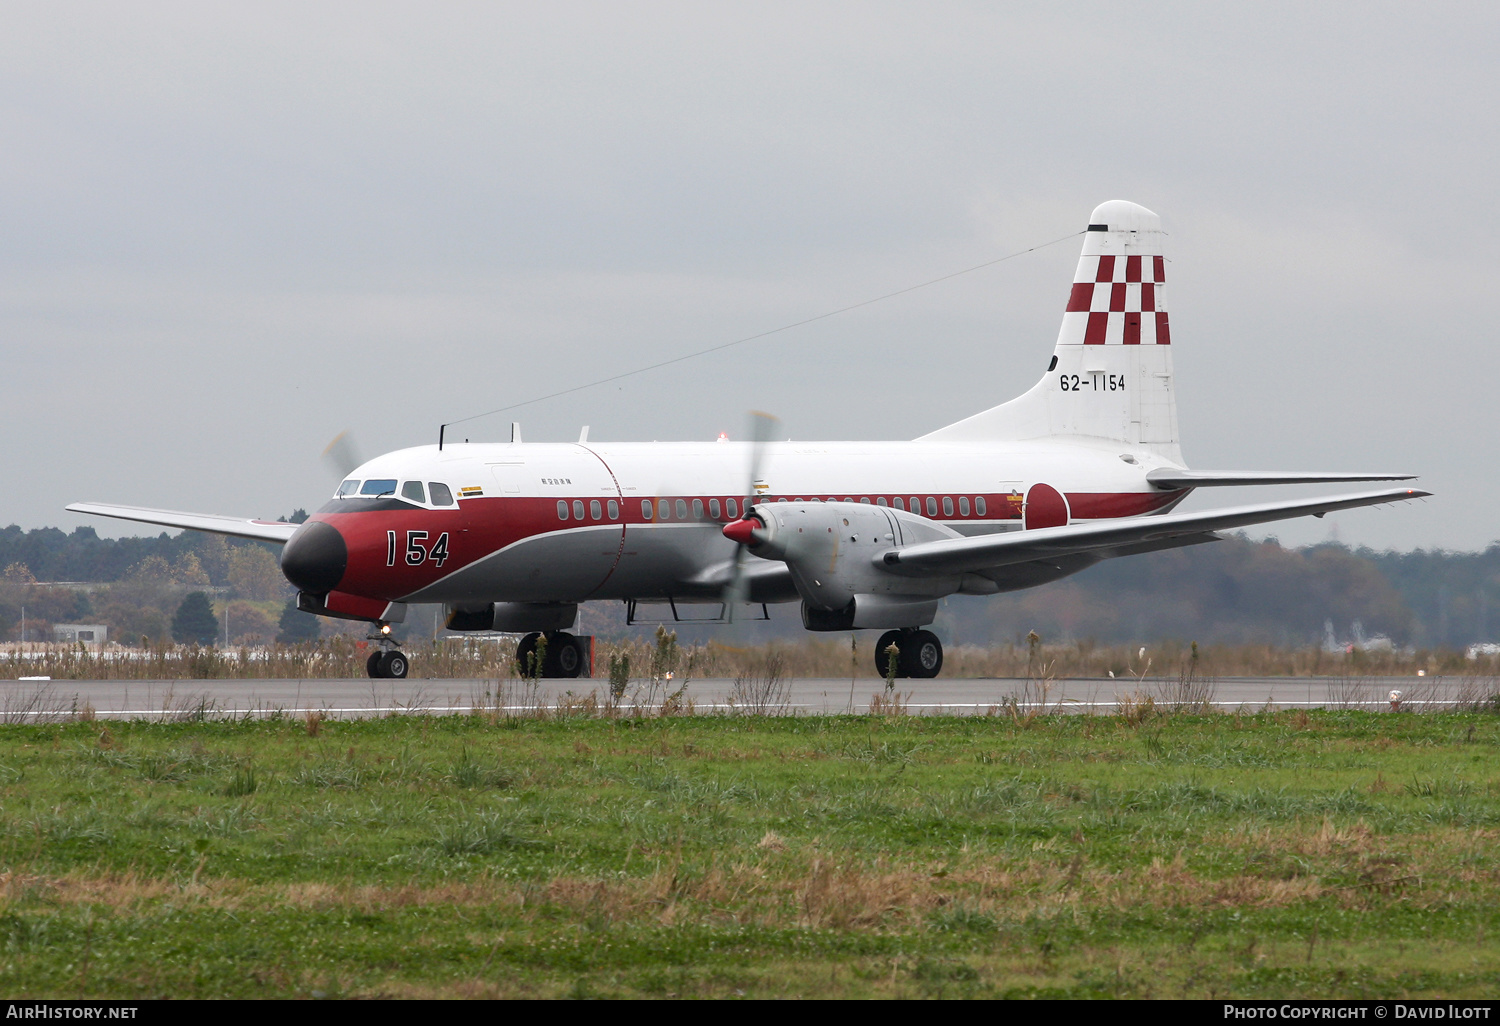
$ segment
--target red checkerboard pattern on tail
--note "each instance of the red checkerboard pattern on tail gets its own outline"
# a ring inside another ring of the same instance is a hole
[[[1162,296],[1165,279],[1165,258],[1160,255],[1086,255],[1081,257],[1067,306],[1059,343],[1096,345],[1111,344],[1170,344],[1168,318]]]
[[[1091,215],[1053,353],[1041,380],[1021,397],[922,436],[924,440],[950,442],[1088,438],[1147,463],[1180,464],[1172,364],[1173,351],[1164,300],[1165,270],[1160,219],[1152,211],[1131,202],[1115,200],[1099,205]],[[1006,347],[1006,358],[1019,351]]]

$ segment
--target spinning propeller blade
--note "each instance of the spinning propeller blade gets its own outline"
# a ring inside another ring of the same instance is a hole
[[[726,535],[737,541],[733,569],[723,593],[725,619],[732,631],[736,623],[744,621],[742,606],[749,602],[749,581],[745,569],[748,553],[748,531],[732,531],[730,525],[726,525]],[[751,411],[749,429],[751,443],[748,479],[741,493],[747,503],[743,514],[749,513],[749,501],[757,494],[756,487],[760,480],[766,444],[770,441],[779,422],[774,416],[758,411]]]
[[[322,459],[325,465],[341,479],[346,477],[355,469],[363,463],[349,429],[339,433],[328,445],[322,453]]]

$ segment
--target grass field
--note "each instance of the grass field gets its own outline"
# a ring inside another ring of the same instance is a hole
[[[9,997],[632,996],[1490,997],[1500,990],[1500,717],[1478,713],[1418,715],[1299,711],[1275,715],[921,718],[913,717],[401,718],[356,722],[81,723],[0,729],[0,988]]]

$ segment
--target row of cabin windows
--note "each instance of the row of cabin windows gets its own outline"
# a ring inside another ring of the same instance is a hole
[[[602,520],[606,512],[609,520],[618,520],[620,512],[620,508],[616,500],[610,499],[604,505],[596,499],[589,501],[587,509],[589,519],[596,521]],[[572,518],[581,521],[585,519],[585,503],[581,500],[573,500],[570,506],[567,500],[558,500],[556,508],[560,520],[568,520],[571,508]]]
[[[676,519],[685,520],[689,518],[689,502],[684,499],[669,500],[665,499],[657,499],[653,509],[653,500],[643,499],[641,503],[641,514],[644,520],[664,520],[671,519],[675,510]],[[739,504],[737,498],[727,498],[721,506],[719,498],[712,498],[707,501],[706,509],[708,517],[712,519],[739,519]],[[692,499],[691,504],[691,519],[703,519],[705,512],[705,502],[701,499]],[[747,510],[751,503],[746,503]]]
[[[882,495],[874,500],[874,505],[887,506],[920,514],[925,511],[926,516],[936,518],[939,514],[939,502],[944,517],[952,517],[955,512],[955,499],[950,496],[937,497],[927,496],[924,502],[921,496],[911,496],[907,501],[900,496],[892,497],[889,502]],[[975,496],[971,505],[969,496],[958,496],[956,506],[958,515],[966,517],[972,513],[981,517],[987,515],[987,503],[983,496]],[[857,501],[863,504],[871,504],[869,497],[861,497]],[[857,500],[847,497],[841,501],[852,502]],[[839,501],[831,496],[827,501]],[[782,502],[789,501],[785,498],[776,500]]]
[[[690,506],[686,499],[671,500],[663,499],[656,500],[646,499],[641,500],[642,519],[671,519],[675,508],[676,519],[688,520],[690,508],[693,519],[702,519],[706,511],[710,518],[719,519],[724,513],[731,519],[739,518],[739,500],[732,498],[725,500],[722,507],[719,498],[708,499],[706,507],[703,499],[693,499]],[[619,516],[619,507],[615,499],[611,499],[601,506],[600,500],[589,500],[586,519],[601,520],[606,512],[609,520],[616,520]],[[585,520],[585,506],[583,500],[558,500],[556,507],[559,520]]]
[[[421,481],[407,481],[401,484],[400,497],[416,503],[425,504],[430,494],[432,506],[453,506],[454,502],[451,490],[445,483],[429,482],[425,488]],[[370,479],[362,482],[353,479],[342,482],[337,494],[339,498],[358,496],[382,497],[395,495],[397,491],[397,479]]]
[[[666,520],[675,517],[679,520],[689,519],[689,509],[693,519],[703,519],[705,511],[704,500],[694,498],[689,506],[689,500],[641,499],[641,515],[644,520]],[[611,499],[602,508],[599,500],[589,500],[586,518],[584,501],[557,500],[558,520],[601,520],[607,508],[608,520],[618,520],[619,508],[615,500]],[[950,496],[921,498],[913,495],[909,500],[910,511],[920,514],[925,510],[927,516],[936,518],[939,514],[939,500],[943,516],[952,517],[955,511],[955,499]],[[722,506],[718,497],[707,500],[707,515],[714,520],[721,519],[721,514],[735,520],[739,515],[738,499],[728,498]],[[987,505],[984,496],[976,496],[971,504],[969,497],[959,496],[956,505],[958,515],[968,517],[972,509],[977,516],[987,516]],[[876,497],[875,504],[904,510],[908,508],[906,500],[898,496],[889,501],[884,497]],[[868,496],[857,500],[864,504],[871,504]],[[844,498],[844,502],[854,502],[853,498]],[[790,501],[782,497],[779,502]],[[839,501],[831,497],[828,501]]]

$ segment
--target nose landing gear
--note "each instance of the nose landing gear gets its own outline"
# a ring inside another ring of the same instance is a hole
[[[379,632],[368,636],[368,640],[377,642],[380,646],[379,650],[371,653],[366,662],[367,673],[370,678],[392,678],[401,679],[407,676],[409,668],[409,661],[407,656],[399,650],[399,643],[390,636],[390,625],[381,623]]]
[[[875,653],[875,664],[877,672],[884,678],[888,672],[889,648],[893,645],[897,648],[895,677],[925,679],[935,678],[940,672],[943,661],[943,651],[941,643],[935,634],[926,630],[910,628],[888,631],[881,635],[877,643]]]

